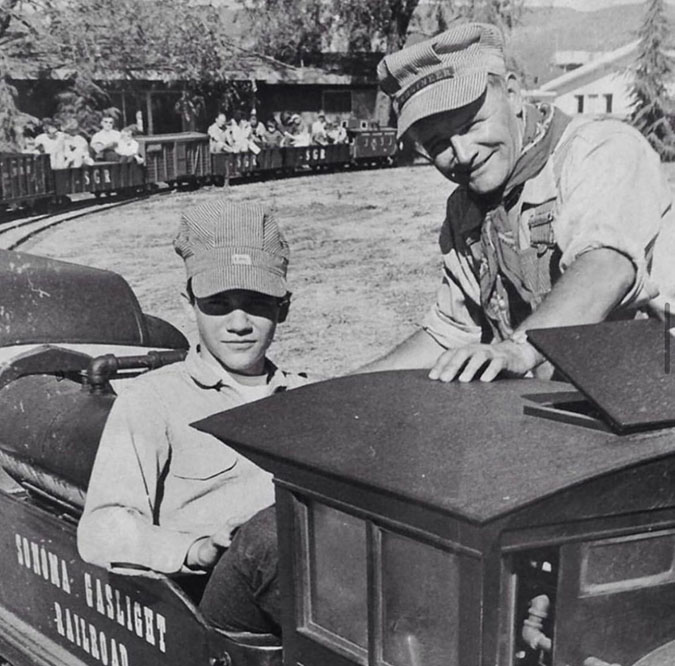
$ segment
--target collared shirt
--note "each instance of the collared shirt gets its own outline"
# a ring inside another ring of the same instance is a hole
[[[95,151],[98,151],[109,148],[114,148],[119,141],[122,134],[118,130],[112,129],[101,129],[92,136],[90,144]]]
[[[131,381],[115,400],[102,436],[90,479],[84,511],[78,527],[78,548],[84,560],[98,565],[135,564],[166,573],[180,572],[190,545],[200,537],[222,534],[226,543],[232,531],[274,501],[272,476],[214,437],[192,428],[189,423],[268,395],[308,383],[307,378],[279,370],[270,363],[267,382],[259,386],[242,385],[224,371],[220,372],[201,358],[196,350],[191,350],[186,360],[145,374]]]
[[[226,143],[228,143],[229,137],[226,126],[221,127],[215,122],[209,126],[207,133],[209,137],[210,152],[223,152]]]
[[[627,312],[647,306],[662,309],[665,302],[675,303],[675,270],[672,259],[675,248],[675,216],[672,209],[671,194],[657,155],[638,132],[624,123],[615,120],[589,121],[574,120],[568,127],[544,169],[535,177],[526,182],[518,203],[508,212],[512,227],[517,230],[520,247],[529,247],[531,215],[546,209],[551,213],[554,239],[561,255],[551,270],[563,272],[582,254],[596,248],[613,248],[632,260],[636,273],[633,286],[619,306]],[[475,244],[480,242],[480,228],[461,228],[461,221],[455,223],[451,240],[442,233],[443,257],[443,277],[436,301],[424,320],[423,327],[442,347],[451,348],[479,342],[488,338],[480,300],[480,257]]]

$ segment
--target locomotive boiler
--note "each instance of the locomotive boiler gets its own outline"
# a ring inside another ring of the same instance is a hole
[[[531,339],[572,383],[519,380],[447,385],[427,380],[423,372],[405,371],[346,377],[310,385],[213,416],[195,425],[246,454],[275,475],[284,624],[282,646],[270,636],[228,634],[209,626],[196,608],[196,594],[181,576],[169,577],[146,570],[102,569],[81,561],[74,536],[98,442],[110,405],[132,375],[182,358],[187,342],[173,326],[143,313],[127,282],[113,273],[13,252],[0,252],[0,463],[8,476],[0,481],[0,655],[13,666],[162,666],[321,666],[667,666],[675,661],[675,379],[668,364],[672,337],[663,323],[649,320],[530,332]]]

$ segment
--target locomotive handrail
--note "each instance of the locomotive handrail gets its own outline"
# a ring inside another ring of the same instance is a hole
[[[51,345],[41,345],[13,358],[9,364],[0,367],[0,389],[6,385],[21,377],[38,374],[57,374],[78,373],[84,371],[88,366],[91,360],[91,356],[84,353]]]
[[[102,392],[107,385],[109,380],[122,370],[146,369],[151,370],[176,362],[184,360],[187,350],[171,350],[169,351],[152,351],[144,355],[118,357],[113,354],[107,354],[91,359],[86,370],[85,380],[93,392]]]

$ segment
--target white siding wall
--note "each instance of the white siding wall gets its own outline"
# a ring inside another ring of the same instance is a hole
[[[607,96],[611,94],[611,115],[622,118],[626,117],[630,114],[631,100],[629,94],[630,77],[624,73],[610,73],[598,79],[571,89],[555,98],[555,104],[570,115],[577,115],[579,107],[579,97],[583,96],[583,115],[602,115],[607,113]]]

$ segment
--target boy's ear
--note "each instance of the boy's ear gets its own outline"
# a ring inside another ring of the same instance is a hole
[[[192,323],[196,323],[196,318],[194,310],[195,306],[190,300],[189,296],[185,292],[181,292],[181,302],[185,313],[187,317]]]
[[[279,309],[279,315],[278,313],[277,323],[283,323],[287,318],[290,308],[291,298],[292,294],[289,292],[280,300]]]

